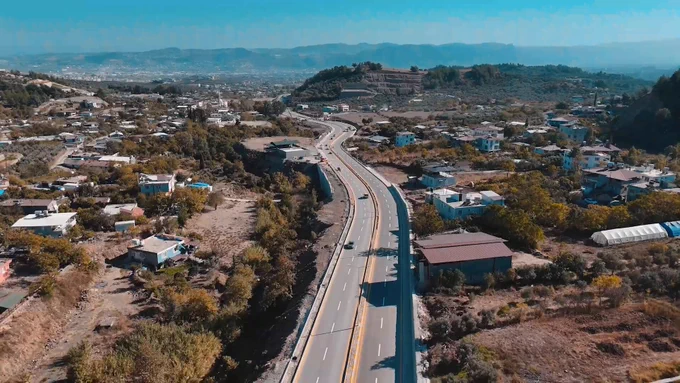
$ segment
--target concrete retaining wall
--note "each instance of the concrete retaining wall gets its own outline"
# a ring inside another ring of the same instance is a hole
[[[320,188],[323,193],[323,199],[329,201],[333,199],[333,188],[323,167],[319,164],[316,165],[318,176],[319,184]]]

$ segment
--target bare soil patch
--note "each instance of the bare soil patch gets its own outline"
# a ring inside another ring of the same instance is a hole
[[[655,363],[677,361],[680,357],[680,349],[673,341],[678,338],[678,331],[670,321],[649,316],[637,309],[638,305],[631,304],[620,309],[606,310],[592,314],[578,314],[559,317],[546,317],[507,327],[479,333],[471,337],[472,341],[491,350],[503,366],[503,373],[510,377],[514,374],[531,381],[571,382],[582,382],[627,381],[629,372]]]
[[[374,169],[384,176],[389,182],[400,185],[408,181],[408,174],[402,170],[398,168],[390,166],[383,165],[374,166]]]

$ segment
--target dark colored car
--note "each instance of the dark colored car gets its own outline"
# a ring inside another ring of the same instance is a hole
[[[346,249],[353,249],[354,247],[354,242],[352,241],[350,241],[348,242],[344,245],[345,250]]]

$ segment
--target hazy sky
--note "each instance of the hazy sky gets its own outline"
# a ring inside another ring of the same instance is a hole
[[[375,0],[304,1],[300,0],[216,0],[209,1],[149,0],[80,1],[70,0],[26,0],[22,1],[4,1],[0,9],[0,54],[50,52],[135,51],[163,48],[286,47],[336,42],[349,43],[369,42],[418,43],[442,44],[453,42],[473,43],[488,42],[512,43],[518,45],[587,45],[611,42],[680,38],[680,0],[433,0],[429,1]]]

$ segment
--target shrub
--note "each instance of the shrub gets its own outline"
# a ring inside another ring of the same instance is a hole
[[[94,359],[88,345],[82,343],[69,351],[67,356],[68,376],[75,382],[96,382],[129,381],[170,383],[179,381],[190,382],[201,381],[210,371],[221,350],[220,340],[213,335],[205,333],[190,333],[185,328],[175,325],[166,325],[146,323],[139,326],[130,334],[117,341],[112,352],[101,359]]]
[[[626,302],[629,297],[632,290],[628,284],[625,284],[620,287],[609,290],[605,292],[605,296],[608,300],[609,304],[613,307],[619,307]]]
[[[649,246],[647,250],[648,250],[649,254],[653,255],[656,254],[664,254],[669,252],[669,246],[663,243],[654,243],[650,245]]]
[[[492,328],[495,324],[496,318],[496,314],[493,310],[487,309],[481,311],[481,314],[480,327],[485,328]]]
[[[496,279],[493,274],[489,273],[488,273],[484,275],[484,283],[483,287],[486,289],[492,289],[494,288],[496,283]]]

